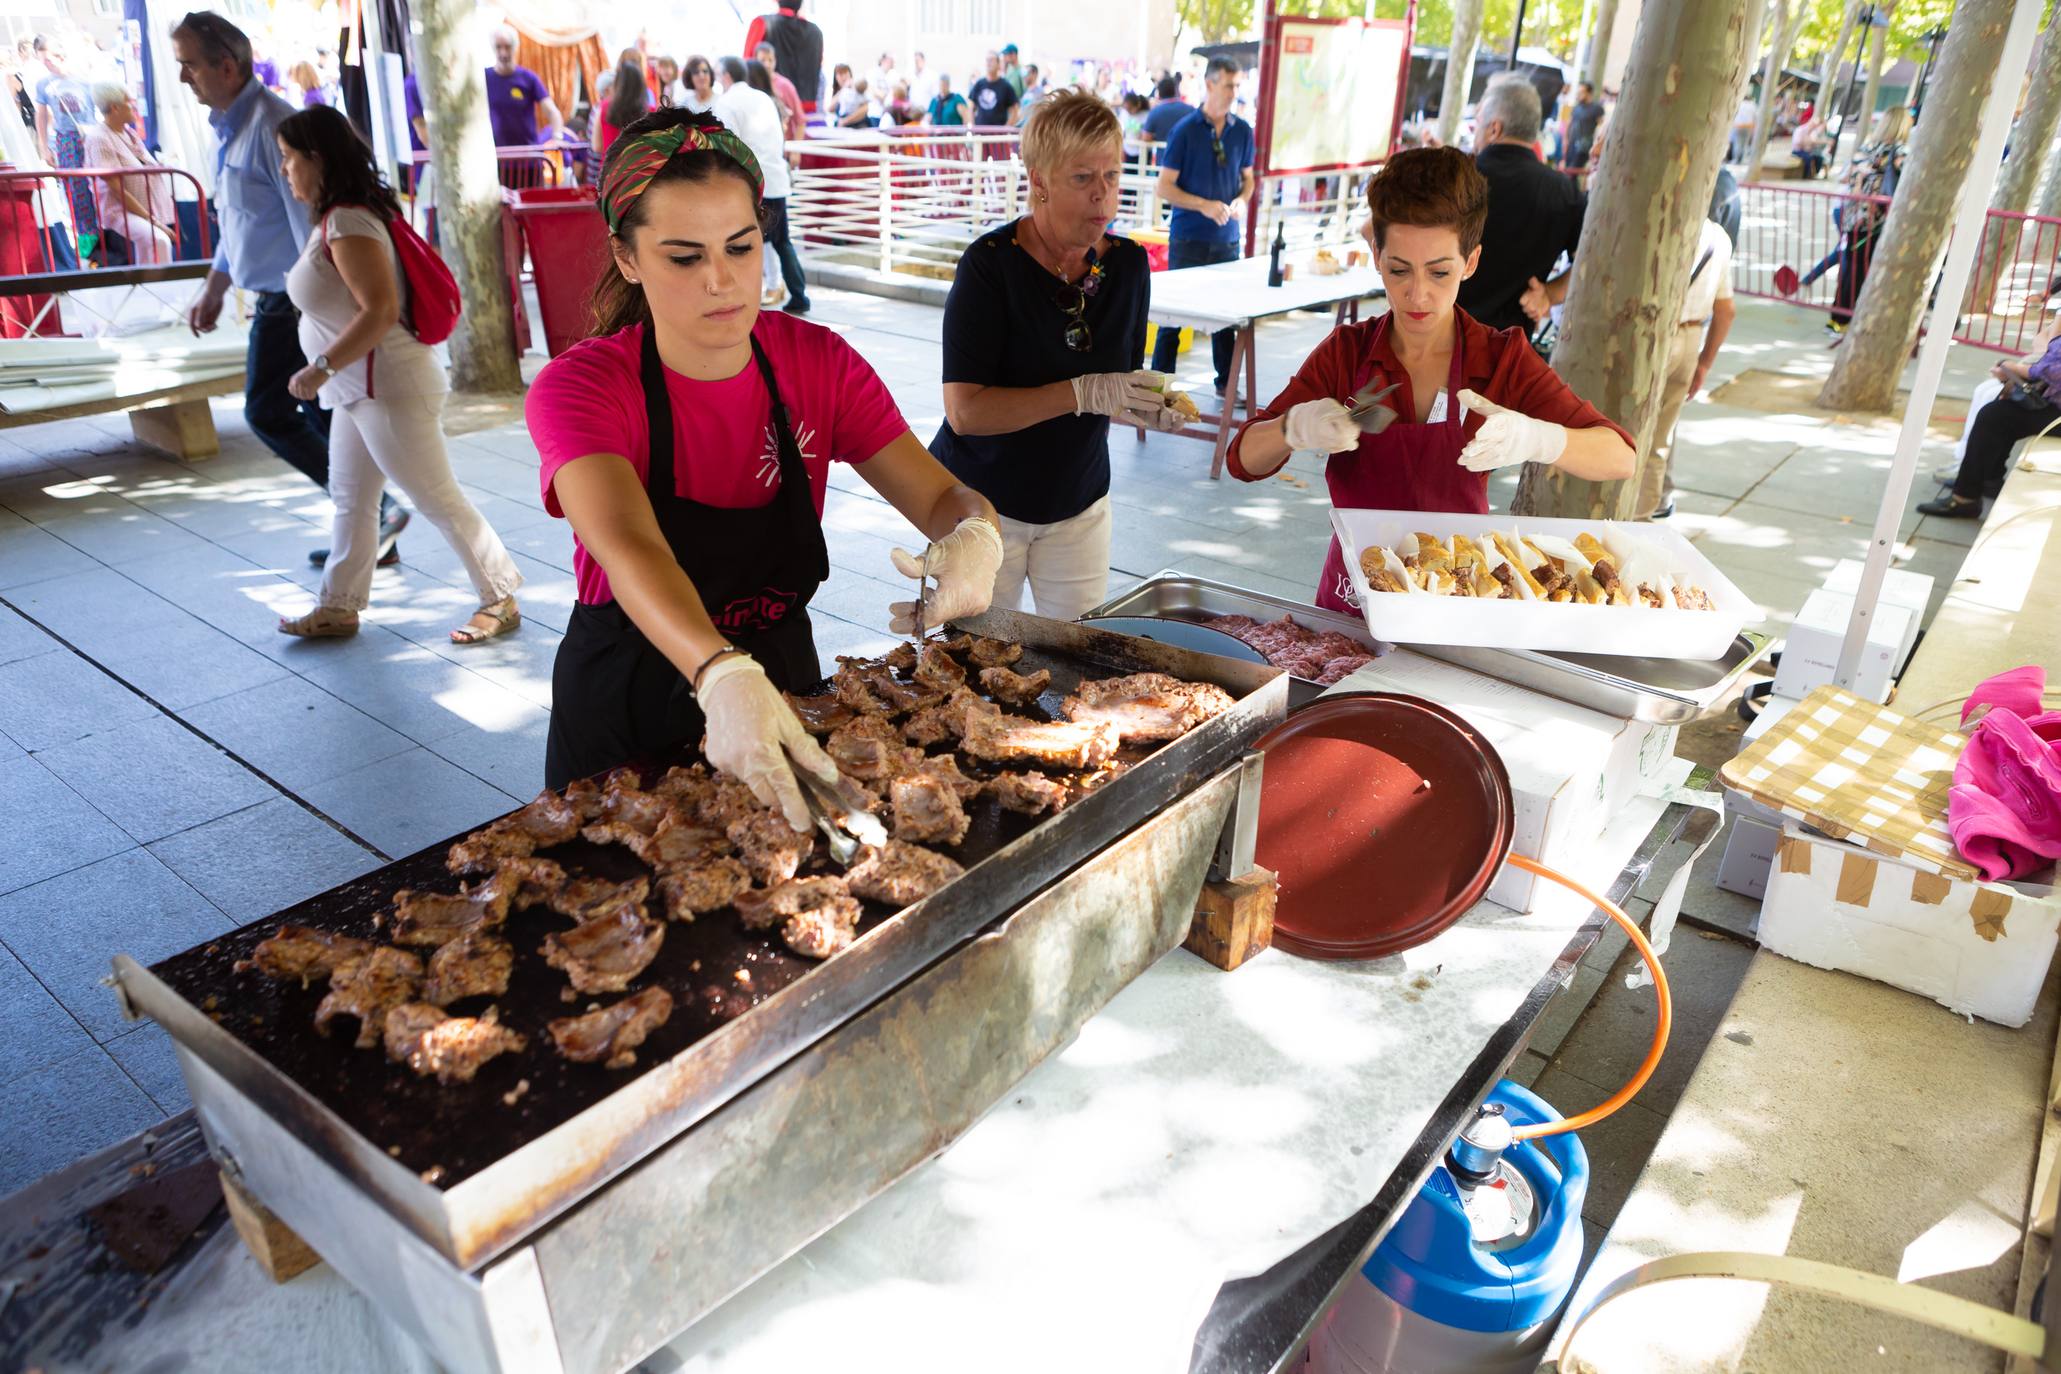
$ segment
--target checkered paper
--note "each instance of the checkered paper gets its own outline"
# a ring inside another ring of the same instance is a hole
[[[1979,871],[1958,853],[1947,827],[1948,796],[1956,763],[1967,742],[1965,735],[1907,717],[1830,685],[1817,688],[1748,749],[1721,767],[1720,777],[1727,787],[1833,837],[1949,878],[1979,881]]]

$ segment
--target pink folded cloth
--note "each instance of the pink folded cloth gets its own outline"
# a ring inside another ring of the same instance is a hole
[[[1995,676],[1978,686],[1964,705],[1961,720],[1970,741],[1957,763],[1948,803],[1948,826],[1958,851],[1991,881],[2022,878],[2042,870],[2061,857],[2061,711],[2043,711],[2044,668],[2033,664]]]

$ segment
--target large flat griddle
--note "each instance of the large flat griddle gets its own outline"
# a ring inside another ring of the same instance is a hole
[[[869,906],[857,945],[823,965],[797,957],[766,935],[744,932],[728,910],[669,925],[658,959],[631,987],[665,986],[676,999],[673,1017],[640,1048],[636,1067],[619,1072],[560,1060],[542,1024],[611,997],[561,1001],[565,978],[534,955],[543,934],[566,923],[546,912],[511,914],[508,933],[519,954],[501,1020],[532,1037],[528,1050],[491,1061],[470,1084],[437,1085],[350,1043],[348,1021],[325,1041],[310,1024],[322,992],[231,970],[284,921],[376,939],[373,919],[404,886],[450,889],[443,843],[147,969],[118,956],[117,980],[133,1008],[154,1018],[233,1095],[313,1153],[449,1262],[468,1270],[486,1263],[1077,867],[1243,757],[1249,743],[1284,714],[1287,684],[1281,671],[1015,613],[991,612],[961,627],[1026,645],[1021,671],[1052,670],[1047,711],[1082,679],[1151,670],[1224,686],[1237,701],[1232,710],[1142,757],[1127,771],[1042,821],[1011,814],[983,797],[957,857],[967,874],[891,919],[887,908]],[[623,878],[645,870],[626,850],[574,841],[561,854],[589,871]]]

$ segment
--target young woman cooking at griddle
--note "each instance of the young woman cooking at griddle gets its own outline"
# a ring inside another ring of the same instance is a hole
[[[1390,309],[1379,317],[1339,326],[1309,357],[1287,387],[1235,436],[1228,455],[1229,472],[1243,481],[1260,481],[1275,474],[1296,450],[1327,454],[1326,480],[1332,503],[1341,508],[1441,511],[1486,514],[1488,472],[1522,462],[1551,463],[1575,478],[1594,481],[1624,480],[1635,473],[1635,450],[1629,436],[1566,386],[1516,329],[1490,330],[1456,306],[1460,283],[1476,269],[1488,208],[1488,185],[1470,157],[1453,148],[1407,150],[1394,156],[1368,183],[1369,234]],[[1316,604],[1353,614],[1353,592],[1335,536],[1322,571]],[[1346,399],[1395,384],[1383,402],[1397,417],[1378,433],[1362,432]]]
[[[666,108],[631,123],[609,149],[599,195],[613,254],[593,292],[595,333],[546,365],[529,392],[525,417],[540,455],[544,506],[573,525],[578,599],[555,663],[545,772],[553,789],[636,757],[658,757],[706,738],[705,755],[802,830],[810,824],[792,768],[836,780],[835,765],[806,733],[780,694],[821,678],[806,605],[829,571],[821,513],[830,461],[844,460],[927,537],[932,588],[923,593],[927,625],[986,609],[1003,549],[991,506],[944,470],[910,431],[878,376],[835,331],[758,308],[762,246],[760,170],[748,148],[712,116]],[[892,606],[898,633],[913,629],[914,601]],[[921,573],[922,561],[896,549],[893,559],[907,577]]]

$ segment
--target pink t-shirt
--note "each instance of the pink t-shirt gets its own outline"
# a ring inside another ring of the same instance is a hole
[[[910,428],[884,385],[868,364],[834,330],[770,311],[759,316],[754,332],[772,367],[809,473],[816,510],[822,512],[830,461],[861,463],[873,456]],[[582,341],[545,365],[528,392],[525,419],[541,460],[542,501],[551,515],[564,518],[552,486],[557,468],[576,458],[604,452],[624,456],[642,479],[648,473],[649,437],[640,379],[641,325]],[[667,371],[666,380],[673,412],[676,491],[683,497],[718,508],[754,508],[770,503],[778,483],[778,458],[767,391],[756,364],[748,361],[738,375],[719,381],[698,381]],[[607,576],[576,538],[574,563],[579,600],[592,605],[612,601]]]

